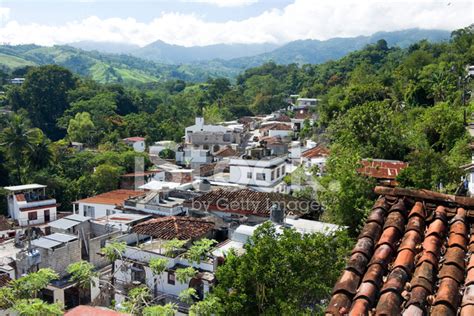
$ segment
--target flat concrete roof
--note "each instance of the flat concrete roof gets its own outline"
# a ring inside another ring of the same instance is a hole
[[[13,191],[18,191],[29,190],[46,188],[47,187],[46,185],[36,184],[28,184],[24,185],[21,185],[4,187],[5,190],[15,192]]]

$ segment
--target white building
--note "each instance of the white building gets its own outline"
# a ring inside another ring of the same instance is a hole
[[[320,173],[323,173],[325,168],[326,162],[329,155],[329,149],[321,145],[314,147],[309,149],[301,153],[301,165],[309,169],[315,166],[319,167]]]
[[[207,164],[213,162],[213,157],[211,154],[210,150],[206,149],[190,148],[178,149],[177,153],[175,158],[177,163],[183,165],[188,166],[192,168],[195,168],[203,164]]]
[[[91,197],[79,200],[73,203],[74,213],[79,214],[83,216],[90,217],[94,219],[102,217],[113,214],[117,208],[122,208],[126,199],[146,194],[142,191],[120,189],[104,193]]]
[[[156,142],[151,146],[149,147],[149,151],[150,155],[159,155],[161,151],[168,149],[174,151],[178,150],[177,149],[177,144],[173,141],[167,140],[165,141],[160,141]]]
[[[278,122],[274,123],[271,123],[263,125],[260,129],[260,133],[261,137],[275,137],[288,138],[292,136],[293,132],[293,130],[289,124]]]
[[[141,137],[131,137],[123,139],[124,143],[130,146],[137,152],[144,152],[146,147],[145,144],[145,138]]]
[[[296,102],[296,106],[299,107],[315,107],[319,101],[319,99],[313,98],[297,98]]]
[[[25,78],[12,78],[14,79],[10,79],[10,83],[12,84],[19,85],[23,84],[25,80]]]
[[[42,224],[55,220],[57,215],[57,204],[55,199],[47,196],[45,190],[47,186],[39,184],[29,184],[25,185],[3,187],[8,193],[7,199],[8,203],[8,212],[10,217],[18,222],[19,226],[24,226]]]
[[[249,186],[258,191],[269,192],[285,192],[285,186],[282,180],[286,173],[285,167],[286,163],[284,157],[266,156],[259,157],[257,156],[245,156],[241,158],[231,158],[229,162],[229,182],[241,185]],[[258,148],[250,150],[253,151],[258,150],[263,148]]]
[[[203,258],[200,262],[192,262],[187,259],[184,253],[194,240],[212,237],[212,231],[214,227],[214,222],[203,219],[170,216],[153,219],[134,226],[132,233],[117,238],[117,241],[124,241],[127,245],[121,260],[115,260],[115,283],[118,290],[114,298],[119,305],[124,298],[121,288],[131,284],[144,284],[150,289],[153,296],[163,299],[158,303],[165,303],[171,301],[178,302],[178,297],[181,292],[191,287],[195,289],[200,299],[204,298],[214,283],[214,272],[217,266],[212,257]],[[182,283],[177,280],[175,274],[176,270],[184,267],[194,267],[198,272],[196,276]],[[165,259],[167,263],[165,271],[158,275],[154,275],[149,265],[151,258]],[[183,249],[179,249],[170,253],[166,251],[164,246],[167,241],[172,239],[189,240]]]

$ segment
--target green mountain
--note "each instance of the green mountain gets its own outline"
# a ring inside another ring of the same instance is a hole
[[[425,39],[431,42],[438,42],[450,40],[450,32],[443,30],[434,30],[408,29],[408,30],[389,32],[379,32],[369,36],[361,36],[350,38],[335,38],[323,41],[315,40],[300,40],[291,42],[268,53],[261,54],[256,56],[240,58],[221,62],[222,67],[245,69],[251,67],[255,67],[269,61],[273,61],[278,64],[288,64],[292,63],[305,64],[319,64],[331,60],[335,60],[345,56],[349,53],[364,48],[366,45],[375,43],[379,40],[384,39],[389,46],[398,46],[403,48],[421,40]]]
[[[94,51],[90,52],[68,46],[61,46],[45,47],[34,45],[19,45],[15,46],[3,45],[0,48],[0,67],[10,70],[26,66],[53,64],[61,65],[82,76],[87,77],[102,83],[107,83],[120,82],[130,84],[136,84],[154,82],[173,79],[179,79],[189,81],[204,81],[210,76],[216,76],[221,74],[204,71],[198,67],[160,64],[128,55],[120,54],[107,54]]]
[[[63,66],[78,74],[100,82],[121,82],[129,84],[137,84],[176,79],[196,82],[205,81],[210,77],[221,77],[234,78],[245,69],[261,65],[271,60],[278,64],[305,63],[317,64],[341,58],[349,53],[384,38],[389,46],[407,47],[411,44],[423,39],[435,42],[448,40],[450,35],[448,31],[411,29],[396,32],[380,32],[370,36],[360,36],[352,38],[336,38],[324,41],[314,40],[301,40],[292,42],[272,50],[276,46],[269,44],[247,45],[216,45],[197,47],[186,47],[171,45],[158,41],[139,49],[132,45],[110,44],[87,42],[75,43],[86,50],[68,46],[45,47],[34,45],[0,46],[0,67],[10,70],[26,66],[36,65],[55,64]],[[121,53],[117,54],[99,52],[98,49]],[[267,52],[259,54],[262,50]]]

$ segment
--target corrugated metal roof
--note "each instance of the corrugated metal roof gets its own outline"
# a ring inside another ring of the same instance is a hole
[[[72,220],[70,220],[66,218],[62,218],[62,219],[57,220],[49,223],[49,226],[55,228],[59,229],[63,229],[65,230],[80,224],[80,222]]]

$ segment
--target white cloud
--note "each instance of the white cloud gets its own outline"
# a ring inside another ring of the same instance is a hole
[[[295,2],[282,9],[268,10],[257,16],[240,21],[210,22],[195,14],[184,14],[176,12],[165,12],[150,22],[144,23],[132,18],[117,18],[101,19],[94,16],[78,21],[72,21],[63,25],[41,25],[33,23],[21,24],[13,20],[8,20],[0,26],[0,42],[21,43],[35,43],[45,45],[59,44],[85,40],[122,42],[144,45],[159,39],[169,43],[188,46],[221,43],[257,43],[266,42],[281,43],[299,39],[322,39],[362,35],[368,35],[378,31],[390,31],[417,27],[430,29],[435,28],[451,30],[472,24],[474,4],[469,1],[436,1],[420,0],[416,1],[350,0],[339,1],[295,0]],[[0,12],[0,16],[8,16],[8,10]]]
[[[203,3],[205,4],[214,5],[220,7],[238,7],[250,5],[258,2],[258,0],[180,0],[183,2]]]
[[[0,25],[1,25],[9,18],[10,14],[10,8],[2,7],[0,7]]]

